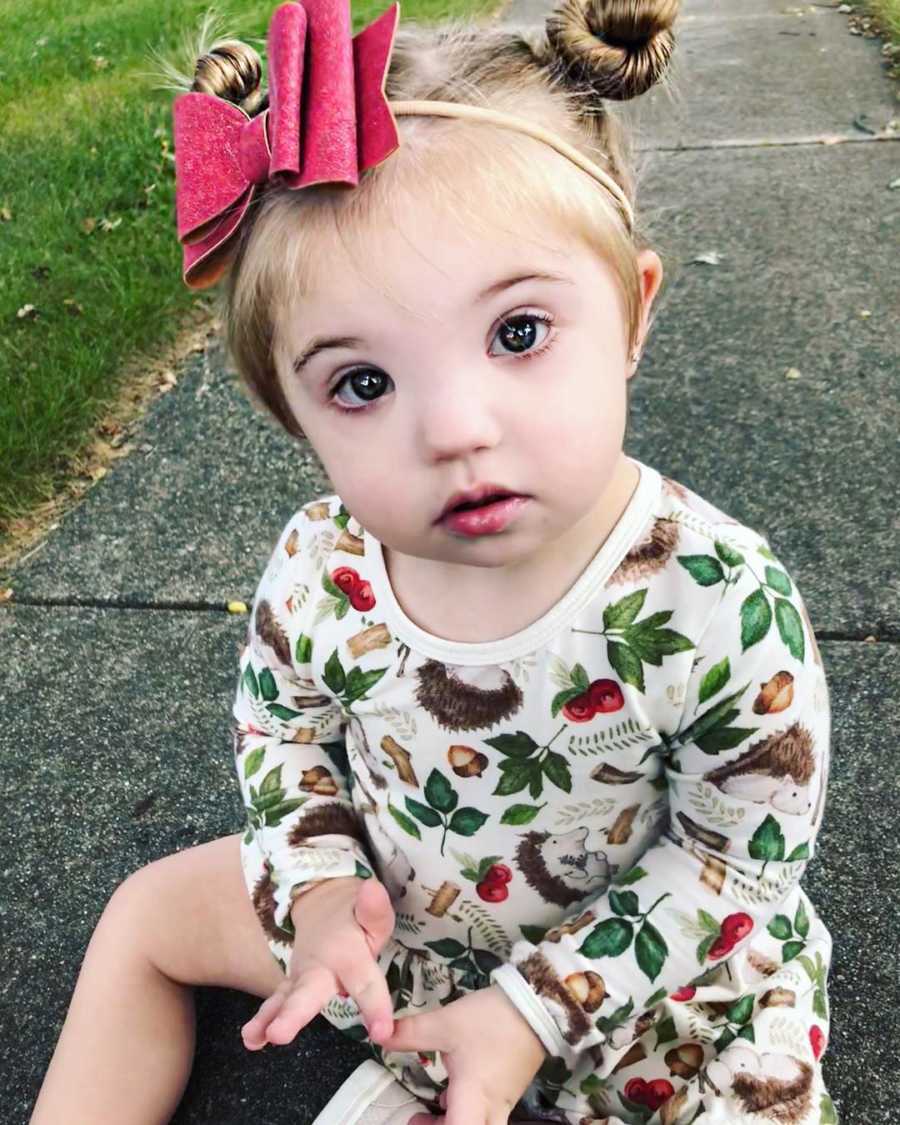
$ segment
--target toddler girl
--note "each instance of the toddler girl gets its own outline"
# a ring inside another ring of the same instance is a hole
[[[248,387],[290,434],[311,441],[336,491],[304,503],[283,529],[256,591],[234,706],[234,747],[247,831],[149,864],[117,889],[95,933],[33,1121],[158,1122],[174,1111],[189,1072],[193,1031],[190,985],[219,984],[266,998],[241,1034],[248,1050],[288,1043],[319,1013],[373,1051],[317,1118],[318,1123],[502,1125],[509,1121],[705,1123],[836,1121],[819,1065],[828,1033],[829,935],[799,884],[824,812],[830,719],[823,665],[800,592],[764,537],[623,450],[628,382],[637,369],[663,267],[636,228],[628,147],[608,102],[640,94],[663,76],[671,52],[676,0],[570,0],[537,32],[459,23],[396,32],[397,4],[353,38],[345,0],[291,0],[275,11],[268,37],[268,90],[261,95],[256,52],[230,40],[202,55],[191,90],[174,103],[179,222],[187,283],[200,289],[227,274],[226,321],[231,352]]]

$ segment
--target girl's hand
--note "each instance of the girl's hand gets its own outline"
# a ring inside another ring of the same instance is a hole
[[[397,1020],[393,1034],[381,1041],[382,1050],[411,1051],[440,1050],[449,1080],[445,1098],[440,1097],[447,1116],[439,1118],[418,1114],[411,1119],[408,1125],[507,1125],[510,1114],[548,1055],[530,1026],[498,985],[492,986],[473,992],[439,1009]]]
[[[393,931],[395,917],[390,898],[383,884],[374,877],[363,880],[353,876],[330,879],[300,897],[290,912],[296,932],[287,978],[242,1028],[243,1044],[250,1050],[258,1050],[268,1043],[283,1044],[290,1043],[336,994],[351,996],[358,1005],[373,1041],[390,1033],[393,1027],[393,1007],[386,980],[375,959]]]

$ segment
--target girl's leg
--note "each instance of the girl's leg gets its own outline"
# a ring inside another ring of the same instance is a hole
[[[284,978],[271,954],[253,908],[241,870],[238,833],[162,858],[132,874],[115,890],[91,938],[63,1028],[33,1112],[31,1125],[159,1125],[169,1121],[182,1095],[191,1068],[194,1045],[194,985],[221,986],[268,998]]]

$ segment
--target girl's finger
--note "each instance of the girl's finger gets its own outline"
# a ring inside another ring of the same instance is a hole
[[[316,1016],[337,991],[337,983],[332,973],[322,967],[316,967],[304,971],[295,983],[294,987],[285,999],[280,1011],[269,1023],[265,1031],[266,1039],[274,1044],[283,1045],[292,1041],[300,1030]]]
[[[424,1013],[403,1018],[394,1022],[394,1029],[389,1038],[382,1040],[381,1046],[392,1051],[407,1051],[450,1050],[445,1037],[441,1010],[431,1013]]]
[[[392,1033],[394,1027],[393,1004],[384,974],[374,959],[361,957],[352,967],[337,970],[338,980],[357,1004],[371,1037],[380,1040]]]
[[[450,1081],[447,1090],[447,1100],[446,1125],[497,1125],[497,1120],[491,1112],[484,1098],[480,1093],[465,1085],[460,1079]]]
[[[284,1001],[286,994],[285,985],[281,985],[276,992],[262,1003],[257,1012],[241,1029],[242,1038],[245,1046],[251,1050],[258,1050],[266,1045],[265,1030],[272,1019],[276,1016]]]

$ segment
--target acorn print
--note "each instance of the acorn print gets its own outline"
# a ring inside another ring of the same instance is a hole
[[[767,682],[761,685],[761,689],[752,706],[752,710],[757,714],[776,713],[789,707],[793,699],[793,690],[794,678],[790,672],[783,670],[778,672]]]
[[[592,1013],[600,1007],[606,996],[605,984],[603,978],[598,974],[592,971],[569,974],[564,980],[565,985],[576,1000],[587,1011]]]
[[[338,787],[331,772],[325,767],[317,766],[303,772],[300,783],[301,789],[322,796],[335,796],[338,792]]]
[[[475,750],[470,746],[458,745],[451,745],[447,753],[447,759],[454,773],[461,777],[467,778],[475,776],[480,777],[489,761],[486,755]]]
[[[702,1047],[695,1043],[685,1043],[673,1048],[666,1053],[664,1061],[669,1068],[671,1074],[688,1079],[694,1077],[704,1063],[704,1053]]]

